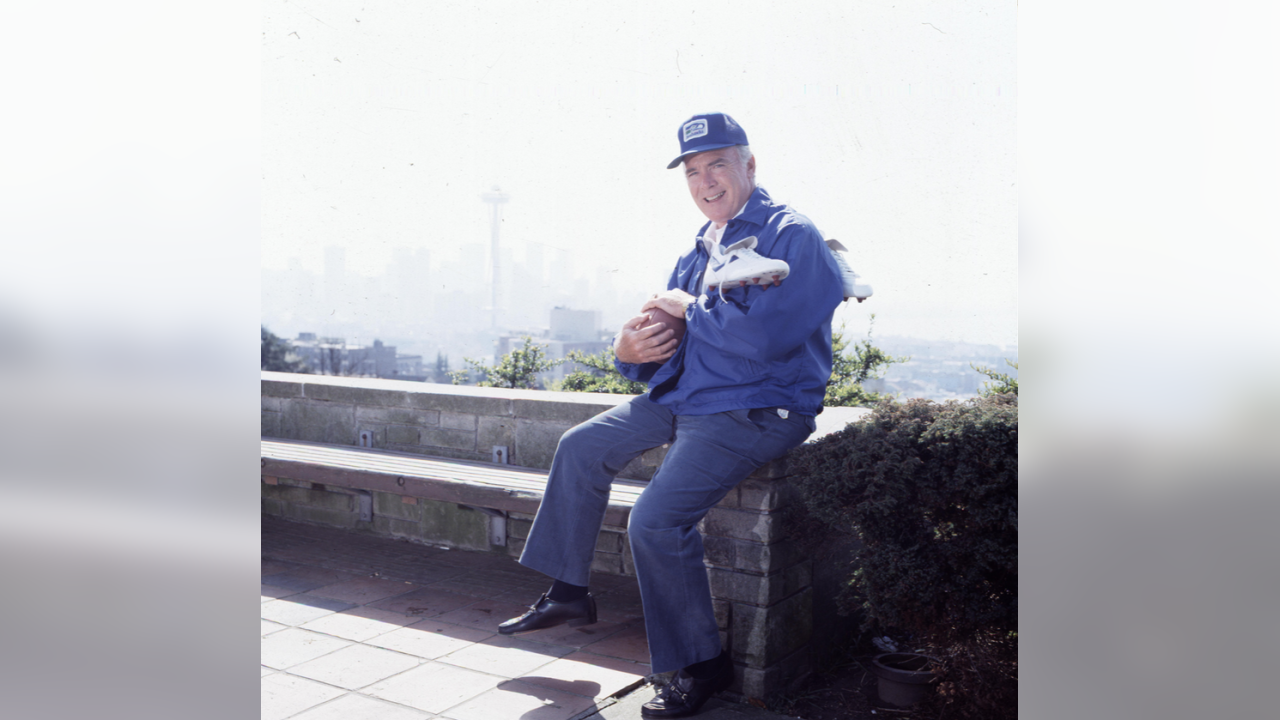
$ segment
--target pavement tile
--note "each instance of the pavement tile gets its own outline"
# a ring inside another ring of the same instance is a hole
[[[474,597],[488,598],[515,593],[528,596],[527,605],[535,601],[546,588],[545,580],[535,585],[530,581],[522,581],[514,582],[508,578],[494,577],[474,572],[469,572],[465,574],[448,580],[432,583],[431,588]]]
[[[610,593],[597,597],[598,619],[602,621],[628,623],[642,618],[644,614],[641,600],[637,591],[636,593],[624,592]]]
[[[358,576],[351,573],[316,567],[303,566],[295,569],[262,577],[262,583],[299,592],[306,592],[310,590],[358,578]],[[313,559],[320,552],[310,551]]]
[[[350,645],[349,641],[297,628],[289,628],[267,636],[261,640],[261,664],[278,669],[283,669],[305,662]]]
[[[366,641],[367,644],[390,649],[428,659],[434,659],[461,649],[494,636],[494,634],[477,629],[453,625],[432,620],[424,620],[413,625],[378,636]]]
[[[519,677],[572,652],[572,648],[546,645],[503,636],[494,636],[482,642],[463,648],[437,659],[437,661],[509,678]]]
[[[277,673],[261,679],[261,720],[282,720],[302,711],[343,694],[344,690],[306,679],[293,676],[286,673]]]
[[[465,607],[445,613],[439,617],[443,621],[492,631],[496,631],[498,625],[508,619],[519,616],[528,610],[528,605],[524,605],[490,599],[481,599]]]
[[[399,613],[365,606],[353,608],[345,611],[328,615],[304,624],[303,628],[359,642],[363,642],[375,637],[419,621],[417,617],[410,617]]]
[[[297,569],[301,566],[293,562],[287,562],[265,557],[261,560],[261,565],[260,576],[266,576],[286,572]]]
[[[337,699],[325,703],[294,717],[290,720],[425,720],[436,716],[417,710],[356,694],[347,694]]]
[[[386,610],[413,617],[431,617],[438,616],[476,602],[475,598],[426,587],[400,595],[370,603],[369,607]]]
[[[556,660],[520,677],[521,681],[543,687],[592,697],[599,699],[613,696],[626,689],[634,687],[643,682],[649,671],[649,665],[583,652],[576,652]]]
[[[298,594],[299,591],[279,587],[265,584],[261,584],[261,593],[262,601],[265,602],[272,599],[276,599]]]
[[[292,626],[300,625],[330,614],[353,608],[353,604],[341,601],[304,594],[298,594],[285,599],[274,600],[261,604],[261,618]]]
[[[594,654],[603,655],[646,664],[650,662],[650,657],[644,623],[638,623],[594,643],[586,645],[583,649]]]
[[[289,626],[267,620],[261,620],[261,635],[264,637],[272,633],[288,628]]]
[[[568,624],[526,635],[525,639],[535,642],[579,648],[592,644],[630,626],[626,624],[606,622],[598,622],[590,625],[579,627],[572,627]]]
[[[380,648],[361,645],[353,645],[292,667],[288,670],[292,674],[355,690],[418,666],[424,661],[420,658]]]
[[[513,680],[504,682],[496,688],[446,711],[442,717],[451,720],[494,720],[498,719],[543,720],[567,720],[594,706],[595,702],[591,698]]]
[[[308,594],[335,599],[361,605],[417,590],[420,586],[405,582],[366,577],[313,589]]]
[[[439,713],[496,687],[504,679],[475,671],[435,662],[430,662],[366,688],[363,693],[428,712]]]

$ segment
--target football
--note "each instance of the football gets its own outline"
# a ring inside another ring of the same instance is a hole
[[[659,308],[651,308],[648,312],[650,320],[650,326],[657,324],[672,330],[674,339],[679,343],[685,334],[686,330],[686,322],[683,316],[679,317],[670,314]]]

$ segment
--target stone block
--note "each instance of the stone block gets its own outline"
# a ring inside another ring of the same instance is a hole
[[[513,399],[513,413],[516,418],[534,420],[546,420],[570,423],[570,426],[584,422],[616,406],[617,402],[600,402],[598,398],[577,397],[564,393],[545,393],[546,397],[537,399],[517,398]]]
[[[622,574],[634,577],[636,573],[635,569],[634,558],[631,551],[629,540],[624,535],[624,541],[622,557],[623,565]]]
[[[419,445],[437,448],[448,448],[467,451],[476,452],[476,434],[474,429],[469,430],[429,427],[420,429],[419,438]]]
[[[345,512],[358,512],[358,502],[354,494],[322,490],[314,487],[307,491],[308,495],[304,503],[307,507],[326,509]]]
[[[743,603],[767,607],[810,586],[812,578],[811,569],[809,563],[802,563],[767,576],[713,567],[708,570],[713,597]]]
[[[597,552],[593,554],[591,569],[592,573],[604,573],[616,575],[622,574],[623,568],[621,554],[613,553]]]
[[[737,694],[744,698],[763,698],[776,693],[792,692],[802,685],[811,672],[811,660],[808,648],[803,648],[774,665],[766,668],[757,668],[749,666],[738,666],[734,684],[730,686],[729,692]]]
[[[288,404],[288,400],[284,398],[265,396],[261,396],[261,408],[263,411],[276,412],[282,412]]]
[[[319,402],[301,401],[291,403],[288,412],[282,414],[279,437],[314,442],[344,445],[356,445],[354,406]]]
[[[715,507],[710,510],[699,525],[699,529],[705,535],[735,538],[768,544],[781,540],[786,534],[786,528],[780,520],[781,516],[777,514],[760,513],[727,508]]]
[[[789,483],[783,480],[774,480],[754,478],[749,478],[738,485],[737,489],[739,494],[738,507],[745,510],[764,511],[772,511],[781,508],[788,495]]]
[[[602,530],[598,535],[595,549],[600,552],[615,553],[620,554],[623,550],[623,533],[610,532]]]
[[[277,438],[281,436],[281,422],[282,414],[279,412],[273,412],[264,409],[261,413],[260,428],[260,435],[264,437],[270,437]]]
[[[529,531],[532,525],[532,521],[517,519],[513,517],[508,519],[507,524],[508,538],[527,539]]]
[[[728,538],[713,536],[703,536],[704,552],[704,562],[709,565],[724,568],[735,568],[736,549],[732,538]]]
[[[439,423],[440,427],[448,429],[474,431],[477,426],[477,416],[473,414],[467,414],[448,412],[441,412],[439,415]]]
[[[428,542],[457,548],[486,551],[490,549],[488,534],[489,522],[488,515],[477,511],[462,508],[455,504],[423,499],[419,499],[419,507],[422,513],[421,528],[421,537]]]
[[[312,382],[304,386],[304,395],[309,399],[349,405],[353,407],[358,405],[366,407],[402,407],[408,405],[408,393],[404,391],[319,382]]]
[[[405,538],[417,541],[422,541],[421,532],[421,522],[394,517],[375,515],[372,524],[374,533],[381,535],[399,538]]]
[[[782,600],[766,609],[751,604],[733,603],[732,624],[734,640],[733,660],[758,668],[771,666],[809,643],[812,637],[813,621],[813,593],[811,587]]]
[[[769,545],[745,540],[704,535],[705,561],[708,565],[727,569],[742,570],[756,574],[771,574],[801,562],[806,559],[792,540],[783,540]]]
[[[733,604],[725,600],[713,599],[712,603],[718,629],[725,630],[730,628],[733,617]]]
[[[265,515],[276,517],[282,516],[284,511],[284,504],[280,500],[263,496],[261,499],[261,512]]]
[[[535,468],[549,469],[560,439],[575,423],[539,420],[517,419],[515,433],[515,446],[512,451],[514,457],[520,458],[520,466]]]
[[[488,449],[491,453],[494,446],[504,446],[508,448],[508,464],[520,464],[518,458],[509,456],[515,444],[515,423],[514,419],[483,416],[478,418],[476,434],[477,440],[477,453]]]
[[[387,445],[396,444],[419,444],[421,437],[421,432],[420,428],[416,426],[396,425],[390,425],[385,428],[385,441]]]
[[[356,526],[358,518],[356,513],[337,510],[299,505],[288,504],[283,509],[282,517],[300,522],[350,529]]]
[[[783,457],[776,459],[765,464],[753,471],[748,477],[755,479],[779,479],[787,477],[789,473],[789,465],[786,454]]]
[[[287,479],[281,479],[274,485],[262,485],[262,497],[271,499],[285,504],[298,505],[307,504],[311,491],[309,486],[303,487],[287,484]]]
[[[396,407],[375,407],[357,406],[355,411],[357,422],[386,425],[393,424],[416,426],[440,425],[440,412],[433,410],[425,410]]]
[[[387,426],[381,425],[373,425],[358,421],[357,424],[357,443],[362,432],[369,432],[371,437],[371,447],[378,449],[386,449],[387,445]]]
[[[416,502],[410,505],[403,502],[404,497],[396,494],[376,491],[372,493],[374,513],[375,517],[383,516],[415,522],[421,522],[422,516],[421,506]]]
[[[303,386],[302,382],[285,380],[269,380],[265,378],[261,380],[261,395],[265,397],[292,398],[303,397]]]
[[[649,465],[644,462],[644,456],[642,455],[631,460],[619,473],[617,477],[626,479],[646,481],[651,480],[656,470],[655,466]]]
[[[512,402],[509,398],[493,395],[480,395],[477,388],[457,388],[435,385],[432,392],[411,393],[408,398],[407,405],[414,408],[462,414],[500,416],[512,416]]]
[[[511,538],[509,535],[507,544],[508,554],[512,557],[519,558],[525,546],[525,540],[521,539]]]

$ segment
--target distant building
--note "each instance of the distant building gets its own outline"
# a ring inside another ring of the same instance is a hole
[[[301,331],[295,340],[290,342],[296,355],[303,360],[312,371],[318,374],[425,380],[421,355],[397,356],[396,347],[383,344],[380,340],[375,340],[372,346],[349,344],[342,338],[317,337],[315,333]]]

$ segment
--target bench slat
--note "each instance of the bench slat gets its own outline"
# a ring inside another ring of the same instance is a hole
[[[460,460],[412,455],[364,448],[344,447],[296,441],[268,440],[261,440],[262,474],[346,488],[376,491],[521,513],[535,513],[545,490],[547,476],[545,471]],[[605,524],[624,527],[631,508],[645,485],[617,480],[611,489]]]

